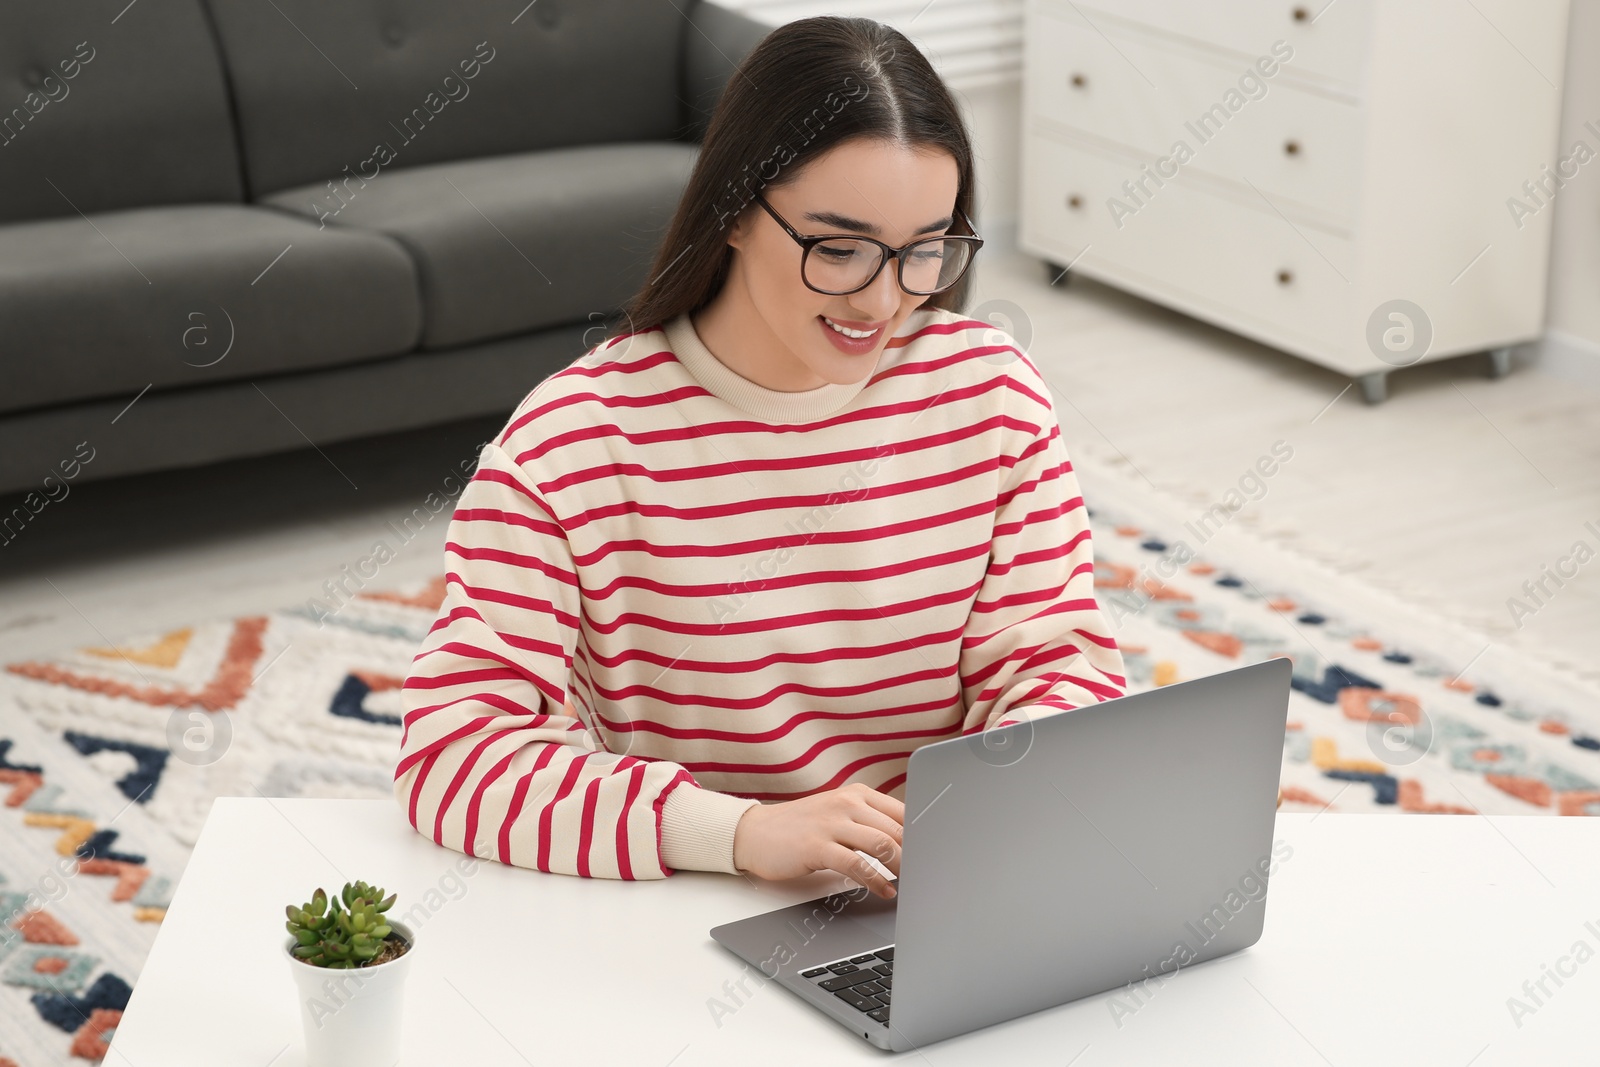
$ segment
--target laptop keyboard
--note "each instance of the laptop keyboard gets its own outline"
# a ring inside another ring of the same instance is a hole
[[[800,975],[877,1022],[887,1024],[889,1020],[893,967],[894,946],[890,945],[872,952],[855,955],[803,971]]]

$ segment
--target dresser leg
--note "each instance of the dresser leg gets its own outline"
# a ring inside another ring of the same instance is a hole
[[[1370,405],[1381,403],[1386,397],[1387,390],[1386,385],[1387,372],[1379,371],[1359,376],[1357,380],[1361,388],[1364,400]]]
[[[1489,367],[1489,377],[1495,379],[1503,378],[1510,372],[1513,347],[1508,346],[1489,350],[1488,354],[1490,362]]]
[[[1068,269],[1065,265],[1045,259],[1044,263],[1047,284],[1054,285],[1066,285],[1069,279]]]

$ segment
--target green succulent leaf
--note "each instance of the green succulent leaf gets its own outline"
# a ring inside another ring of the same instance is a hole
[[[287,905],[285,927],[297,943],[290,949],[294,956],[314,965],[332,969],[348,969],[371,961],[381,954],[393,928],[381,914],[396,903],[397,894],[385,895],[381,889],[358,880],[347,883],[333,896],[320,886],[303,906]]]

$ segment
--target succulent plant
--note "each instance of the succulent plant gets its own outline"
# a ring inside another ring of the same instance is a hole
[[[316,966],[344,969],[361,966],[378,955],[392,929],[382,915],[395,903],[396,895],[383,896],[383,891],[362,881],[345,883],[340,896],[330,898],[320,886],[311,899],[301,907],[287,906],[287,929],[298,943],[292,950],[294,956]]]

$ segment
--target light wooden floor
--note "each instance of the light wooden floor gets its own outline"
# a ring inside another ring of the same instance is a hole
[[[1242,509],[1235,523],[1363,583],[1400,594],[1480,632],[1495,644],[1539,655],[1600,687],[1600,559],[1591,560],[1518,629],[1505,603],[1581,540],[1600,550],[1586,520],[1600,528],[1600,393],[1519,363],[1508,378],[1491,382],[1478,358],[1425,365],[1391,375],[1389,401],[1369,408],[1341,376],[1087,281],[1050,289],[1038,261],[1008,252],[1003,238],[986,247],[972,312],[1007,300],[1022,316],[1011,328],[1049,379],[1070,453],[1138,482],[1196,518],[1281,438],[1294,449],[1263,497]],[[377,439],[205,468],[77,485],[0,550],[0,661],[304,601],[381,539],[396,546],[386,521],[406,515],[504,422],[498,417]],[[373,586],[428,576],[442,569],[445,512],[386,565]]]

